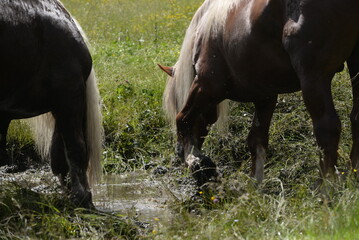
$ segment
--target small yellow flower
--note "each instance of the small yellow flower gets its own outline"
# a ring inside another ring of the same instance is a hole
[[[156,217],[154,219],[155,221],[159,221],[160,219]]]
[[[152,234],[157,234],[157,232],[158,231],[154,230],[153,229]]]
[[[211,199],[212,201],[217,198],[214,196],[212,196]]]
[[[346,174],[344,173],[346,172],[341,172],[342,175]]]
[[[201,191],[198,193],[201,195],[204,193]]]
[[[353,173],[354,171],[356,174],[357,170],[358,169],[353,169]]]

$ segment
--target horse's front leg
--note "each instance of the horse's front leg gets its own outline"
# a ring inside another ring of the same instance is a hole
[[[277,96],[271,97],[264,100],[255,102],[255,112],[250,132],[248,136],[248,144],[252,159],[252,175],[260,184],[264,178],[264,164],[266,160],[266,151],[268,147],[268,134],[271,120],[277,100]]]
[[[176,118],[178,143],[177,151],[178,151],[180,157],[182,157],[189,168],[199,187],[205,183],[216,179],[218,175],[215,163],[201,152],[201,148],[205,137],[208,133],[208,126],[217,120],[217,113],[216,104],[210,96],[200,85],[196,77],[191,89],[185,106],[181,112],[179,112]]]

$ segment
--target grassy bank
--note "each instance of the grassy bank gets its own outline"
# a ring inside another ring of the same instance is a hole
[[[316,145],[309,116],[301,99],[300,93],[280,96],[270,129],[270,147],[265,171],[266,179],[263,186],[257,187],[248,176],[250,169],[250,156],[245,142],[253,114],[253,105],[232,103],[227,132],[223,133],[212,131],[205,144],[204,151],[217,162],[223,177],[223,183],[205,197],[200,193],[194,198],[175,200],[168,205],[175,213],[171,224],[152,226],[153,230],[140,234],[132,231],[134,226],[117,216],[105,216],[75,211],[56,202],[57,195],[39,195],[17,186],[4,186],[0,194],[0,239],[23,236],[27,228],[30,239],[51,234],[47,238],[121,238],[175,239],[359,239],[359,193],[357,183],[353,181],[347,169],[351,144],[350,123],[348,117],[351,110],[351,93],[350,80],[346,70],[335,77],[333,87],[336,107],[342,121],[343,129],[339,151],[338,169],[343,178],[335,182],[328,181],[325,193],[313,192],[313,185],[318,176],[318,162],[320,153]],[[104,126],[106,135],[105,150],[103,155],[105,171],[118,174],[147,166],[165,166],[171,169],[171,161],[175,158],[173,136],[162,111],[161,99],[166,79],[165,74],[157,69],[156,64],[173,65],[177,59],[186,28],[202,0],[63,0],[64,4],[79,22],[88,35],[104,107]],[[26,128],[19,123],[12,126],[10,133],[10,145],[17,149],[26,149],[31,143]],[[181,185],[179,180],[189,175],[184,169],[178,173],[170,169],[168,191],[176,191]],[[20,203],[23,196],[35,197],[28,206]],[[44,235],[36,235],[41,227]],[[63,227],[54,229],[57,224]],[[120,230],[114,226],[122,226]]]

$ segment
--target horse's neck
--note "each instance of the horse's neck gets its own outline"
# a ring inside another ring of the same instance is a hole
[[[284,0],[286,3],[286,14],[287,18],[291,18],[292,20],[297,21],[299,17],[300,13],[300,2],[303,0]]]

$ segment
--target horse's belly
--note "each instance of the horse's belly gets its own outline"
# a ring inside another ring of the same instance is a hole
[[[300,91],[300,85],[299,81],[295,76],[276,73],[271,73],[271,75],[269,76],[259,78],[257,77],[252,77],[248,78],[244,77],[237,77],[233,81],[234,83],[231,87],[229,97],[231,100],[247,102],[252,102],[260,99],[279,94],[286,93],[290,93]]]
[[[289,57],[280,45],[263,45],[259,46],[248,44],[245,50],[233,54],[229,56],[228,64],[231,72],[231,77],[233,82],[232,91],[233,91],[246,98],[256,98],[256,97],[295,92],[300,90],[300,82],[291,64]]]
[[[7,93],[5,95],[4,91],[0,91],[0,113],[5,114],[13,119],[27,118],[31,117],[36,116],[49,111],[49,100],[45,98],[44,94],[39,95],[32,89],[22,89],[20,85],[17,89],[6,89]]]

